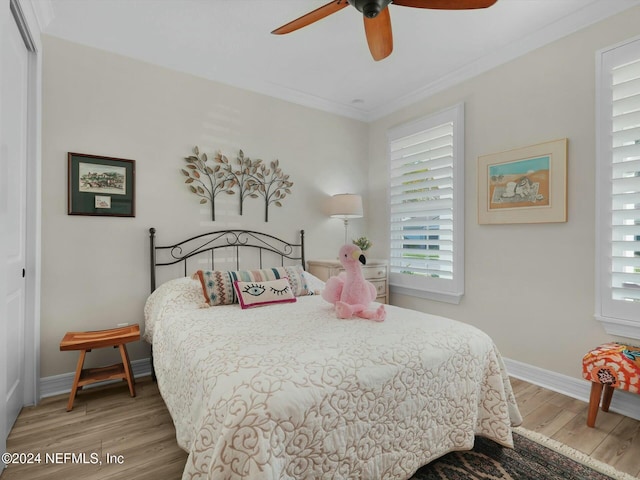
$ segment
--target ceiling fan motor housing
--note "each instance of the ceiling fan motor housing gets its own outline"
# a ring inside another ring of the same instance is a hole
[[[349,0],[347,1],[365,16],[365,17],[370,18],[374,18],[391,3],[391,0]]]

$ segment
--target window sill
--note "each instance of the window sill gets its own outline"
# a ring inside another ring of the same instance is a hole
[[[453,304],[459,304],[462,298],[463,294],[461,293],[437,292],[433,291],[427,291],[394,285],[390,285],[390,293],[409,296]]]
[[[613,335],[635,339],[640,339],[640,322],[636,322],[632,321],[600,316],[595,314],[595,318],[603,324],[606,333]]]

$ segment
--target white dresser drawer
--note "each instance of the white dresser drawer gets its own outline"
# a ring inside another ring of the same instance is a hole
[[[388,266],[386,261],[371,259],[367,264],[362,266],[363,277],[375,286],[377,293],[376,301],[380,303],[387,303],[389,299],[388,296]],[[327,281],[330,277],[335,276],[344,270],[342,266],[338,260],[309,260],[307,271],[322,280]]]
[[[372,283],[376,289],[378,298],[380,296],[386,296],[386,285],[387,285],[385,280],[370,280],[370,283]]]
[[[368,280],[380,279],[384,279],[386,283],[387,273],[387,269],[386,265],[368,265],[362,267],[363,277]]]

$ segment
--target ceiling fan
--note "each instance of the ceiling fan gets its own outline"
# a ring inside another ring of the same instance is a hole
[[[388,5],[391,4],[408,7],[428,9],[457,10],[488,8],[498,0],[334,0],[329,3],[314,10],[272,31],[271,34],[286,34],[311,24],[341,10],[350,4],[363,14],[365,32],[369,48],[374,60],[379,61],[389,56],[393,49],[393,41],[390,17]]]

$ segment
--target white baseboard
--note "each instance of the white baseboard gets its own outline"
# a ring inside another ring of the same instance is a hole
[[[575,378],[510,359],[504,358],[504,362],[509,375],[528,382],[588,403],[590,394],[590,383],[585,380]],[[640,420],[640,395],[623,391],[616,391],[613,397],[610,410],[635,419]],[[74,372],[41,378],[40,383],[41,398],[47,397],[70,392],[73,384]],[[132,361],[131,363],[134,377],[147,376],[151,374],[150,358]]]
[[[56,395],[70,392],[73,384],[75,372],[68,373],[45,377],[40,379],[40,397],[44,398]],[[134,378],[151,375],[151,367],[150,358],[137,360],[131,362],[131,367],[133,372]],[[122,380],[115,380],[108,382],[107,381],[85,386],[84,388],[90,388],[110,383],[121,381]]]
[[[503,359],[509,375],[528,382],[588,403],[590,395],[591,383],[585,380],[567,376],[562,374],[530,365],[514,360],[505,358]],[[636,394],[621,390],[615,390],[609,410],[635,419],[640,421],[640,396]]]

